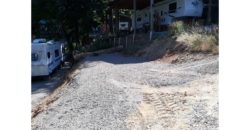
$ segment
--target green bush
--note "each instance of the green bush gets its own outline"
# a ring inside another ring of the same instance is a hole
[[[171,35],[176,35],[181,33],[185,31],[187,27],[187,25],[185,25],[183,21],[175,21],[177,22],[173,22],[169,27],[170,27],[170,31],[169,29]]]

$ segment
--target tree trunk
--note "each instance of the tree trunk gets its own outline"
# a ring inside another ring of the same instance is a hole
[[[212,0],[209,0],[208,7],[207,21],[208,25],[209,24],[211,23],[211,19],[212,15],[211,17],[212,7]]]
[[[75,61],[74,58],[73,51],[73,47],[71,35],[69,32],[68,34],[64,26],[62,26],[62,29],[67,42],[68,51],[69,51],[67,55],[68,55],[67,60],[69,60],[71,63],[73,65]]]
[[[80,41],[79,37],[80,39],[79,32],[79,25],[77,19],[75,22],[75,36],[76,40],[75,38],[76,42],[76,48],[79,49]]]

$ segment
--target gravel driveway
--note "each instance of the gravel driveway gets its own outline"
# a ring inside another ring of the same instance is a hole
[[[32,108],[33,108],[38,105],[41,101],[57,88],[63,80],[66,73],[70,68],[67,66],[65,66],[54,72],[50,75],[52,77],[46,79],[46,77],[33,77],[32,82],[32,93],[31,97],[32,101]]]
[[[32,119],[32,129],[45,130],[60,130],[64,129],[69,130],[103,130],[125,130],[129,129],[134,130],[163,130],[167,129],[172,130],[181,130],[185,129],[192,130],[211,130],[218,129],[218,96],[217,92],[218,82],[218,56],[209,56],[204,59],[196,61],[177,64],[167,64],[154,61],[148,62],[136,57],[125,57],[117,53],[86,57],[83,64],[79,67],[79,72],[60,94],[60,98],[54,102],[44,111]]]

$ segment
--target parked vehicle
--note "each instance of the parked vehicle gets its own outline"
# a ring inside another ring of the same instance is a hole
[[[183,18],[188,17],[186,18],[200,17],[202,16],[203,8],[203,1],[201,0],[165,0],[154,4],[153,12],[154,20],[152,21],[157,22],[161,25],[167,25],[171,24],[174,20],[176,18]],[[145,25],[149,26],[150,14],[150,9],[151,8],[147,7],[139,11],[138,9],[136,12],[137,17],[136,20],[136,29],[140,29],[141,28]],[[133,15],[135,14],[132,14],[132,26],[134,29],[134,19]]]
[[[56,68],[58,68],[63,61],[62,56],[62,45],[60,42],[56,42],[52,40],[50,41],[46,41],[46,39],[34,39],[32,43],[32,76],[47,76],[51,74]]]

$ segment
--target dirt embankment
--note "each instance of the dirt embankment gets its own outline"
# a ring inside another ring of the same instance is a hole
[[[140,41],[137,46],[137,49],[130,54],[134,54],[132,55],[143,57],[144,59],[151,60],[156,60],[165,62],[170,63],[178,63],[182,62],[199,60],[211,55],[218,55],[219,53],[218,32],[207,32],[200,28],[193,28],[195,29],[190,29],[189,32],[185,31],[184,31],[179,34],[162,36],[150,42],[151,41],[146,41],[142,40],[148,38],[141,36],[138,41]],[[140,43],[143,42],[143,44]]]

